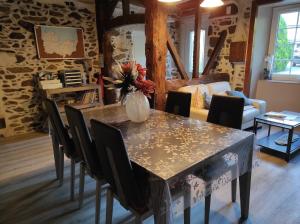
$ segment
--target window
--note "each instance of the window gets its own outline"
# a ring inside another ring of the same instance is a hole
[[[199,67],[199,72],[202,73],[204,69],[204,65],[205,49],[205,37],[206,33],[205,30],[202,29],[200,33],[200,42]],[[193,71],[193,62],[194,44],[194,31],[190,31],[192,32],[189,32],[189,64],[188,68],[189,73],[192,73]]]
[[[274,9],[272,25],[271,37],[270,46],[270,53],[273,57],[271,71],[273,79],[286,80],[294,80],[300,81],[300,5],[293,5],[293,6],[277,8]]]

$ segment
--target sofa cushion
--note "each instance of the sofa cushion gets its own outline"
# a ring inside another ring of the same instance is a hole
[[[209,95],[224,93],[227,91],[231,91],[231,88],[229,82],[214,82],[216,83],[211,83],[206,85],[208,89],[209,93]]]
[[[243,92],[237,91],[226,91],[226,93],[230,96],[242,98],[244,99],[244,105],[247,106],[252,104],[252,103],[249,99],[249,98],[245,96]]]
[[[209,95],[206,93],[203,94],[204,102],[204,109],[205,109],[209,110],[211,103],[212,99],[212,95]]]
[[[202,109],[204,107],[203,98],[198,88],[198,85],[191,85],[193,86],[188,86],[182,87],[177,90],[180,92],[184,92],[191,93],[192,95],[191,103],[191,107],[198,108],[198,109]]]
[[[243,115],[243,119],[242,123],[245,123],[251,121],[256,117],[254,116],[258,116],[260,113],[260,111],[258,109],[254,108],[250,109],[250,108],[246,110],[244,110]]]
[[[198,119],[204,121],[206,121],[208,116],[209,110],[203,109],[199,109],[191,108],[190,115],[191,118]]]

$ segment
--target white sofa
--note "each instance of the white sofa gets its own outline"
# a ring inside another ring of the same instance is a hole
[[[215,83],[186,86],[179,88],[178,91],[184,92],[188,92],[192,94],[191,110],[190,117],[193,118],[202,120],[206,121],[208,114],[209,110],[205,109],[205,95],[227,95],[225,91],[231,91],[231,85],[227,82],[215,82]],[[244,109],[243,118],[242,129],[246,129],[253,126],[254,118],[256,116],[262,114],[266,112],[266,102],[262,100],[250,99],[252,105],[245,106]]]

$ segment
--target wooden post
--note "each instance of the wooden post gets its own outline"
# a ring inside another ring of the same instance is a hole
[[[249,96],[250,92],[251,78],[251,71],[252,53],[253,48],[254,30],[255,22],[258,6],[256,2],[254,1],[252,4],[250,20],[249,31],[248,36],[248,40],[246,52],[245,70],[244,89],[244,91],[245,95]]]
[[[96,19],[97,35],[98,37],[99,53],[103,53],[103,39],[105,31],[105,10],[106,2],[104,1],[99,1],[95,0],[95,5]]]
[[[200,11],[199,7],[200,7],[201,0],[196,0],[195,3],[195,19],[194,38],[194,44],[193,63],[193,78],[199,78],[199,67],[200,49],[200,40],[201,24],[201,20]]]
[[[131,14],[130,13],[130,7],[129,0],[122,0],[123,15],[124,16]]]
[[[113,56],[113,49],[111,43],[111,37],[110,32],[106,32],[104,35],[103,42],[104,40],[104,56],[103,54],[104,60],[104,72],[105,72],[104,76],[111,76],[112,72]],[[106,105],[109,104],[113,104],[117,102],[116,90],[109,90],[106,88],[104,88],[105,98],[104,97],[104,102]]]
[[[145,1],[146,12],[145,19],[146,49],[146,54],[147,74],[148,78],[155,82],[156,86],[156,91],[154,99],[155,101],[155,108],[160,110],[164,110],[165,106],[166,96],[166,89],[165,85],[166,73],[167,44],[167,38],[168,34],[167,27],[167,11],[162,4],[155,0]]]

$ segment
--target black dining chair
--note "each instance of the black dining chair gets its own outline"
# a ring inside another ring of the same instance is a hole
[[[192,97],[191,93],[179,92],[173,91],[169,91],[168,94],[166,104],[165,112],[166,112],[182,116],[187,117],[191,116],[190,115],[191,97]]]
[[[208,122],[231,128],[237,129],[241,129],[242,125],[243,114],[244,106],[244,99],[242,98],[225,96],[217,95],[213,95],[210,107],[208,116],[207,121]],[[215,169],[211,167],[211,171],[214,175],[214,178],[221,177],[225,172],[229,171],[234,172],[236,171],[236,167],[227,165],[226,161],[220,161],[219,164],[214,165]],[[211,193],[205,197],[205,223],[208,224],[209,222],[210,207],[211,199]],[[236,197],[237,179],[233,179],[231,183],[232,191],[232,202],[236,202]],[[202,179],[207,180],[209,175],[203,173],[200,175]]]
[[[59,166],[60,172],[59,170],[60,176],[59,174],[61,184],[63,183],[64,169],[64,153],[71,161],[71,187],[70,185],[71,200],[74,200],[75,196],[74,190],[75,182],[75,164],[81,162],[82,158],[81,152],[78,150],[68,132],[67,128],[64,124],[61,118],[57,105],[54,101],[49,99],[45,99],[43,103],[48,115],[54,136],[58,140],[60,153],[59,151],[60,159],[59,157],[60,162]]]
[[[142,223],[143,220],[152,215],[152,211],[148,206],[148,202],[150,195],[150,191],[148,179],[148,175],[146,172],[130,161],[120,130],[96,120],[91,120],[91,124],[93,135],[94,136],[97,150],[103,169],[104,175],[110,185],[107,194],[106,223],[111,224],[112,223],[113,209],[113,199],[116,198],[124,208],[131,211],[135,216],[135,223]],[[185,223],[189,223],[190,208],[184,210]],[[186,204],[189,199],[187,194],[184,198]]]
[[[96,150],[95,144],[91,137],[88,129],[85,122],[82,112],[79,110],[70,106],[66,105],[65,110],[70,128],[71,133],[75,144],[79,147],[83,156],[83,160],[81,163],[80,176],[79,199],[79,206],[81,208],[83,201],[85,174],[86,173],[96,180],[96,202],[95,223],[100,223],[101,194],[102,186],[106,184],[106,182],[104,179],[101,165]]]

